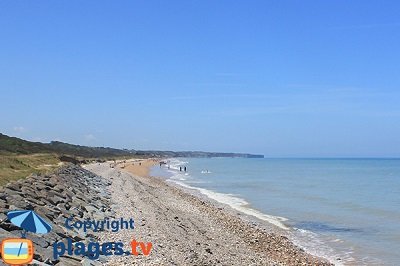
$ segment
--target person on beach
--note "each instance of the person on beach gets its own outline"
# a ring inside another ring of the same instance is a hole
[[[184,168],[184,172],[188,171],[187,170],[186,165]]]
[[[182,171],[182,167],[180,165],[179,169],[180,173]]]

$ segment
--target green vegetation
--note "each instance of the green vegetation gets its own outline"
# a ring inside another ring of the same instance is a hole
[[[55,141],[48,143],[32,142],[24,140],[14,137],[10,137],[0,133],[0,153],[26,154],[47,153],[51,153],[62,154],[71,156],[75,157],[92,158],[110,158],[126,156],[131,156],[133,153],[129,151],[111,148],[97,147],[91,147],[76,145]]]
[[[75,145],[59,142],[44,143],[27,141],[14,137],[10,137],[0,133],[0,187],[10,181],[26,177],[33,173],[42,173],[54,170],[59,166],[62,160],[69,159],[80,161],[89,161],[95,159],[105,160],[109,159],[130,158],[134,154],[128,151],[109,148],[97,147],[90,147]]]
[[[33,173],[44,173],[53,170],[57,168],[60,162],[56,154],[38,154],[24,155],[2,154],[0,157],[0,186],[4,185],[10,181],[25,177]]]

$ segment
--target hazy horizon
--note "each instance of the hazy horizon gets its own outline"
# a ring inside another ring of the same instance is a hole
[[[400,157],[400,53],[400,37],[399,2],[353,1],[312,2],[220,1],[120,1],[116,2],[94,1],[9,1],[0,3],[0,33],[2,37],[0,56],[0,132],[28,140],[46,142],[57,140],[73,144],[144,150],[192,150],[262,154],[268,157],[370,157]]]

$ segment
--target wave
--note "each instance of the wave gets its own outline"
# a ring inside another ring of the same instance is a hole
[[[251,208],[249,203],[245,199],[241,198],[236,195],[232,194],[216,192],[211,190],[193,186],[192,186],[184,182],[189,180],[187,179],[192,179],[190,175],[186,173],[184,174],[179,172],[179,168],[189,163],[187,161],[184,161],[174,158],[168,160],[167,164],[169,165],[169,172],[173,174],[173,176],[166,180],[174,183],[186,188],[199,191],[202,194],[220,203],[225,204],[238,211],[247,215],[255,217],[261,220],[265,221],[278,227],[285,230],[289,230],[289,227],[282,223],[288,220],[283,217],[276,216],[265,214],[258,210]],[[198,180],[192,180],[194,181],[189,183],[205,183]]]
[[[249,203],[245,200],[232,194],[221,193],[206,189],[197,187],[194,187],[175,179],[169,179],[167,180],[173,182],[181,186],[190,189],[197,190],[202,194],[206,196],[223,204],[225,204],[238,211],[247,215],[249,215],[268,222],[280,228],[286,230],[290,230],[283,222],[287,220],[286,218],[282,217],[265,214],[255,209],[248,207]]]

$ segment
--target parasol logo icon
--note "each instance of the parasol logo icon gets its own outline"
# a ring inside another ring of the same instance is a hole
[[[22,234],[22,238],[25,238],[26,232],[30,232],[39,234],[43,234],[48,233],[51,231],[52,227],[50,224],[32,210],[17,210],[13,211],[9,211],[7,214],[7,218],[15,225],[23,229]]]

